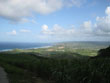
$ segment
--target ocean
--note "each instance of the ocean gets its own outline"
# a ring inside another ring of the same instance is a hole
[[[14,49],[18,48],[19,49],[28,49],[41,48],[55,45],[55,43],[18,43],[12,42],[14,43],[4,42],[0,42],[0,51],[5,51]],[[110,46],[110,42],[60,42],[62,43],[57,43],[59,46],[59,44],[63,45],[61,44],[67,45],[71,47],[73,46],[75,48],[79,48],[77,47],[82,48],[102,48]]]
[[[52,44],[44,43],[14,43],[4,42],[0,42],[0,51],[5,51],[14,49],[18,48],[19,49],[26,49],[39,48],[48,46],[52,46]]]

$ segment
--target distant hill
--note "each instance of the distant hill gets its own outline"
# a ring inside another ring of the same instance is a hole
[[[65,42],[57,43],[57,45],[62,45],[66,47],[74,48],[81,49],[98,49],[105,48],[110,45],[110,42],[96,41],[78,41],[80,42],[76,41],[78,42]]]

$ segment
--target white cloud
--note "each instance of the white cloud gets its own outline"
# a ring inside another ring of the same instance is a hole
[[[45,23],[42,27],[43,30],[46,31],[48,30],[48,25],[45,25]]]
[[[96,35],[106,36],[110,36],[110,7],[107,7],[106,11],[104,12],[108,15],[104,17],[97,17],[96,19],[96,23],[94,27],[95,27],[95,31],[93,31],[97,34]]]
[[[55,11],[60,9],[61,7],[62,9],[62,0],[0,0],[0,16],[1,16],[8,19],[16,21],[20,21],[21,19],[22,18],[26,18],[24,17],[31,16],[32,14],[32,12],[34,12],[42,14],[48,14]]]
[[[12,35],[16,35],[17,34],[16,30],[12,30],[11,32],[7,32],[7,34]]]
[[[45,35],[57,37],[62,37],[66,35],[68,36],[69,35],[73,33],[74,33],[74,29],[73,28],[69,29],[65,29],[59,25],[58,24],[54,24],[56,25],[53,25],[52,29],[48,29],[45,25],[45,29],[43,26],[42,29],[42,33]]]
[[[25,19],[25,18],[29,16],[32,16],[34,12],[35,13],[44,14],[48,14],[56,11],[59,10],[68,4],[70,5],[73,6],[79,6],[86,0],[81,1],[83,0],[0,0],[0,16],[4,18],[8,19],[15,22],[16,21],[26,22],[29,20]],[[67,3],[66,5],[65,3],[66,3]]]
[[[78,27],[74,27],[72,24],[72,28],[67,28],[69,29],[60,26],[60,25],[57,24],[53,25],[53,26],[50,30],[46,24],[43,28],[42,26],[42,32],[44,36],[45,34],[45,37],[51,37],[51,39],[56,38],[54,39],[63,40],[68,40],[77,39],[79,40],[84,39],[95,40],[93,39],[97,40],[99,39],[103,41],[103,40],[107,41],[105,40],[110,40],[110,15],[109,13],[110,9],[109,9],[110,7],[107,7],[106,12],[105,10],[106,16],[102,17],[97,17],[96,19],[96,23],[93,24],[91,21],[86,21],[82,23],[84,24],[82,24]]]
[[[107,7],[106,11],[105,12],[109,17],[110,15],[110,7]]]
[[[17,30],[12,30],[11,32],[7,32],[8,35],[13,35],[14,36],[21,33],[18,33],[20,32],[23,33],[27,33],[31,32],[31,30],[25,29],[20,29],[19,32],[16,31]]]
[[[21,29],[20,32],[27,33],[31,32],[31,30],[25,29]]]
[[[92,27],[91,21],[85,21],[81,27],[83,27],[85,30],[90,31]]]
[[[44,25],[46,24],[42,25],[41,29],[42,27],[42,33],[48,35],[52,35],[54,33],[52,31],[48,29],[48,25]]]

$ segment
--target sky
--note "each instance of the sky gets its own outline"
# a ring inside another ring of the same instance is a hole
[[[43,43],[54,42],[73,41],[110,41],[110,0],[0,0],[0,42],[39,42]]]

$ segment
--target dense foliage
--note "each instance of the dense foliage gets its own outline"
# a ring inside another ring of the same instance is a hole
[[[13,83],[36,83],[36,81],[32,79],[37,79],[39,77],[43,79],[48,80],[48,82],[53,83],[53,82],[56,83],[98,83],[96,82],[103,83],[110,83],[110,58],[88,58],[86,56],[84,60],[84,58],[80,58],[70,57],[72,59],[66,58],[61,58],[62,55],[62,57],[72,55],[68,53],[67,52],[64,56],[64,52],[63,55],[58,53],[57,56],[60,55],[60,58],[50,58],[42,57],[29,53],[0,53],[0,65],[2,65],[8,73],[11,80],[10,82]],[[13,81],[13,78],[20,78]],[[21,80],[23,81],[20,81]]]
[[[98,53],[98,57],[110,57],[110,46],[104,49],[99,50]]]

